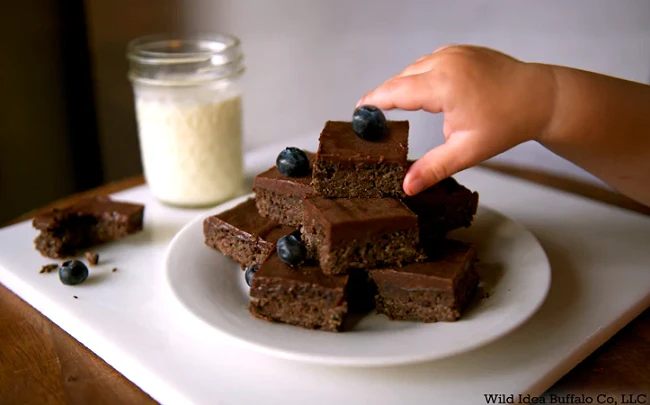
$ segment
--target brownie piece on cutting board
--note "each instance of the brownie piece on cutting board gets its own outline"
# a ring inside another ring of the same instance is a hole
[[[386,268],[370,270],[370,274],[377,287],[376,306],[378,312],[385,314],[392,320],[407,320],[424,322],[453,321],[458,320],[475,294],[479,279],[475,269],[476,253],[473,247],[453,240],[447,240],[439,244],[435,253],[425,262],[406,265],[400,268]]]
[[[303,206],[302,201],[304,197],[314,193],[311,183],[312,178],[311,171],[316,154],[309,152],[305,152],[309,160],[310,170],[307,175],[298,177],[291,177],[283,175],[275,166],[257,175],[254,180],[253,187],[257,207],[260,215],[268,217],[284,225],[297,226],[301,225],[303,216]]]
[[[62,209],[55,209],[34,218],[31,225],[40,232],[34,241],[35,247],[42,255],[51,258],[63,258],[74,256],[78,250],[121,239],[128,235],[136,233],[143,229],[144,205],[114,200],[106,196],[85,198],[77,203]]]
[[[317,258],[324,273],[329,274],[345,274],[350,268],[365,269],[388,265],[398,265],[419,260],[422,256],[418,246],[419,238],[418,233],[417,216],[397,199],[388,198],[366,199],[329,199],[313,196],[304,199],[304,224],[300,231],[307,250],[308,258]]]
[[[260,216],[256,207],[255,200],[251,198],[243,202],[237,206],[220,214],[208,217],[204,220],[203,231],[206,245],[221,252],[244,267],[261,263],[273,250],[278,239],[284,235],[294,232],[295,228],[282,225],[268,218]]]
[[[412,210],[418,217],[421,243],[426,246],[434,244],[437,239],[442,238],[450,231],[463,227],[470,227],[477,210],[479,197],[478,192],[473,192],[457,182],[454,178],[449,177],[429,188],[414,196],[408,196],[403,199],[404,204]]]
[[[249,310],[252,315],[265,320],[285,323],[311,329],[317,329],[327,331],[340,331],[345,318],[348,312],[348,304],[346,298],[346,291],[349,279],[347,275],[341,276],[329,276],[324,274],[316,264],[295,268],[289,267],[280,260],[275,251],[264,261],[252,279],[250,291],[251,300],[249,304]]]
[[[408,121],[388,121],[384,135],[375,140],[365,140],[354,133],[351,122],[328,121],[321,133],[319,140],[319,146],[313,168],[312,185],[318,195],[331,198],[363,198],[400,197],[404,196],[402,185],[407,169],[407,164],[409,125]]]

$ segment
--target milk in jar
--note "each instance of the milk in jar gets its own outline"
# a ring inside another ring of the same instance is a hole
[[[242,193],[243,180],[242,145],[242,95],[236,80],[243,70],[240,52],[231,50],[239,42],[232,37],[217,35],[178,39],[154,37],[137,40],[140,45],[130,45],[131,72],[130,76],[133,83],[138,133],[145,179],[155,197],[167,204],[186,207],[215,205]]]

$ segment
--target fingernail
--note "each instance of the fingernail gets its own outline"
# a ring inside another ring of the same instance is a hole
[[[406,178],[405,179],[405,183],[408,184],[408,190],[405,190],[406,193],[412,196],[418,193],[424,189],[425,187],[424,183],[421,178],[407,174]]]

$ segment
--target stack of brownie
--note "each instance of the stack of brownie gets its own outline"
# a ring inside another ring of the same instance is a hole
[[[410,163],[407,159],[409,128],[409,121],[386,121],[381,134],[372,138],[360,136],[352,122],[328,121],[321,134],[317,154],[299,151],[307,169],[287,174],[279,164],[257,175],[252,186],[256,196],[225,212],[205,219],[204,224],[205,243],[240,264],[245,269],[252,299],[249,305],[250,314],[263,319],[315,329],[341,331],[348,312],[366,312],[374,308],[391,319],[429,322],[458,320],[474,294],[479,280],[474,265],[476,254],[471,246],[445,238],[450,230],[470,226],[477,209],[478,195],[449,178],[413,197],[406,196],[401,188]],[[300,247],[287,245],[291,240]]]

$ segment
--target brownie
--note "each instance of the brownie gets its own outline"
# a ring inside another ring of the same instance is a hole
[[[365,269],[388,265],[395,265],[416,260],[420,257],[417,216],[400,201],[392,198],[360,199],[328,199],[311,195],[304,200],[304,224],[302,228],[302,236],[309,258],[317,258],[323,271],[327,274],[343,274],[352,268]]]
[[[262,262],[273,250],[278,239],[282,236],[294,232],[295,228],[282,225],[268,218],[259,215],[254,199],[250,198],[235,207],[217,215],[211,216],[205,219],[203,224],[204,240],[206,245],[221,252],[244,267]]]
[[[250,291],[251,300],[249,304],[249,310],[252,315],[266,320],[290,324],[310,329],[317,329],[327,331],[340,331],[344,320],[348,312],[348,305],[346,299],[346,289],[348,281],[348,276],[329,276],[324,274],[317,265],[313,264],[295,268],[289,267],[280,260],[277,253],[273,252],[261,265],[252,280]]]
[[[298,226],[302,224],[303,210],[302,198],[315,192],[310,184],[312,179],[311,170],[315,158],[315,154],[310,152],[306,152],[310,163],[310,171],[307,175],[299,177],[289,177],[280,173],[276,166],[273,167],[257,175],[254,180],[253,187],[255,194],[256,204],[260,215],[268,217],[282,224],[293,226]]]
[[[35,247],[42,255],[52,258],[63,258],[74,256],[78,250],[121,239],[128,235],[142,231],[143,225],[144,205],[113,200],[107,196],[85,198],[77,203],[62,209],[55,209],[34,218],[31,225],[41,232],[34,241]]]
[[[452,240],[445,240],[425,262],[409,264],[400,268],[386,268],[370,270],[370,274],[377,287],[376,306],[378,312],[385,314],[392,320],[408,320],[424,322],[455,321],[459,319],[475,294],[479,279],[474,267],[476,257],[475,250],[471,246]]]
[[[470,226],[477,211],[479,196],[477,192],[473,192],[462,185],[460,185],[454,178],[449,177],[414,196],[406,196],[403,201],[418,217],[421,243],[425,246],[435,244],[437,239],[445,236],[448,232],[458,228]]]
[[[398,197],[404,196],[402,185],[407,169],[409,121],[388,121],[385,135],[374,141],[365,140],[355,134],[351,122],[328,121],[320,134],[319,145],[313,168],[312,186],[318,195],[333,198],[365,198]]]

